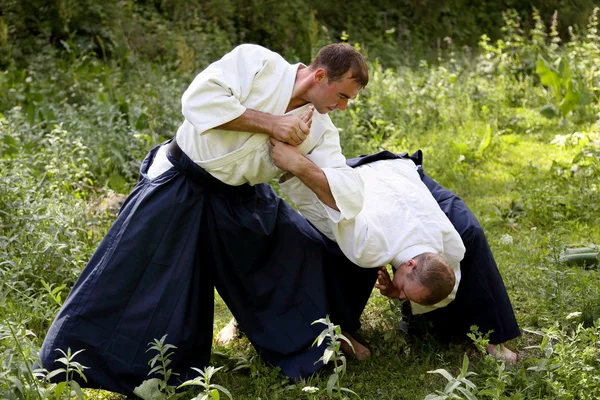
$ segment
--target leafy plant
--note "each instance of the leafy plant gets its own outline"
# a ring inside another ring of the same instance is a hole
[[[436,400],[457,399],[461,399],[462,397],[456,393],[457,391],[469,400],[475,400],[476,398],[472,391],[477,389],[476,385],[470,380],[466,378],[476,375],[476,373],[468,371],[469,364],[469,360],[466,354],[464,354],[462,366],[458,376],[454,377],[445,369],[438,369],[426,372],[433,374],[434,373],[442,375],[448,382],[442,391],[436,390],[435,394],[428,394],[425,398],[425,400]]]
[[[4,398],[25,399],[34,398],[43,399],[43,390],[38,379],[40,376],[39,372],[34,370],[33,366],[37,355],[34,344],[33,339],[35,335],[21,324],[12,321],[11,315],[6,315],[6,311],[2,309],[3,322],[0,323],[0,348],[2,351],[0,357],[0,393]]]
[[[85,396],[78,382],[73,379],[76,373],[83,381],[88,382],[83,370],[89,368],[73,360],[76,355],[84,351],[84,349],[71,353],[71,349],[69,347],[66,353],[60,349],[55,349],[64,356],[54,361],[64,365],[64,368],[58,368],[48,373],[44,378],[49,381],[60,374],[65,374],[65,380],[57,384],[50,389],[55,399],[62,399],[63,391],[65,394],[67,399],[70,400],[73,394],[80,400],[84,400]]]
[[[542,107],[539,113],[548,118],[560,117],[564,118],[572,111],[578,107],[588,105],[592,99],[587,89],[580,80],[576,79],[570,68],[569,61],[564,58],[558,58],[553,65],[540,55],[538,59],[536,70],[540,78],[542,84],[550,88],[552,93],[552,102]]]
[[[203,370],[196,368],[191,368],[200,374],[199,376],[191,380],[185,382],[178,386],[178,388],[189,386],[199,386],[203,388],[202,392],[190,400],[220,400],[220,392],[224,393],[229,399],[232,399],[231,393],[224,387],[217,384],[211,383],[211,379],[215,373],[222,369],[223,367],[216,368],[209,366]]]
[[[153,378],[143,381],[140,386],[135,387],[133,393],[145,400],[177,399],[182,394],[176,394],[176,387],[169,384],[170,377],[178,374],[172,372],[167,366],[172,362],[169,358],[173,353],[170,349],[176,349],[176,346],[169,344],[165,344],[166,334],[160,339],[154,339],[154,341],[149,343],[149,347],[146,352],[154,350],[158,353],[148,362],[151,369],[148,374],[149,376],[155,374],[161,376],[161,378]]]
[[[360,398],[356,393],[349,389],[341,386],[341,379],[344,375],[346,371],[346,359],[341,350],[341,342],[344,341],[354,350],[352,344],[341,332],[340,326],[334,324],[329,320],[329,315],[313,322],[313,325],[319,323],[326,325],[325,329],[318,336],[312,344],[318,347],[322,345],[324,341],[328,341],[322,357],[317,362],[322,361],[325,366],[331,361],[334,365],[333,372],[329,377],[325,391],[329,397],[333,396],[333,392],[335,389],[338,399],[347,399],[343,394],[348,393]],[[305,391],[312,392],[312,388]]]

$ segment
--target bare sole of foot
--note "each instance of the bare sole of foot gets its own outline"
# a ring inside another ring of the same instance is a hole
[[[238,334],[238,329],[235,324],[235,320],[233,318],[217,335],[215,341],[217,345],[223,346],[228,344],[236,338]]]
[[[517,354],[511,350],[504,346],[504,344],[494,345],[496,344],[489,344],[486,348],[487,352],[497,358],[503,358],[507,364],[515,364],[518,358]]]
[[[341,333],[351,342],[354,352],[348,343],[342,340],[341,344],[341,348],[344,353],[348,355],[352,356],[361,361],[365,360],[371,356],[370,350],[359,342],[356,339],[346,332]]]

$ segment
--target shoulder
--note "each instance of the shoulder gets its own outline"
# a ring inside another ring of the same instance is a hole
[[[262,46],[254,44],[241,44],[236,47],[232,50],[230,54],[247,58],[255,60],[259,59],[260,60],[278,62],[286,62],[281,55]]]

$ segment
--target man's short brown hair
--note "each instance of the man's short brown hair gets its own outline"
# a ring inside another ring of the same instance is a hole
[[[352,72],[350,78],[359,84],[363,89],[368,83],[368,70],[367,65],[361,53],[349,44],[343,43],[336,43],[322,47],[310,67],[316,68],[322,68],[327,72],[329,81],[341,81],[348,71]]]
[[[422,299],[421,305],[427,306],[436,304],[446,298],[453,290],[455,283],[455,277],[453,269],[445,259],[438,254],[432,253],[423,253],[414,258],[417,263],[416,268],[408,274],[408,279],[415,280],[428,289],[428,293],[426,297]]]

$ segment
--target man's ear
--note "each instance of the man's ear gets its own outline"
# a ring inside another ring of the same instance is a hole
[[[326,70],[322,68],[318,68],[315,72],[314,74],[315,82],[318,83],[327,82],[328,76],[327,72]]]
[[[415,270],[417,266],[417,262],[414,258],[409,260],[406,263],[407,272],[411,272]]]

